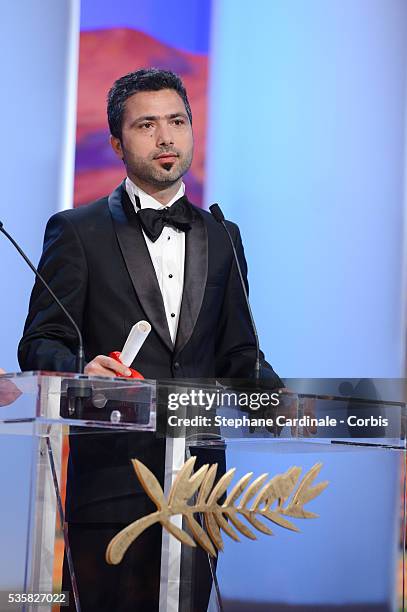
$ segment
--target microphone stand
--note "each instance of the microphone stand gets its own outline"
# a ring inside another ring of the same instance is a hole
[[[258,381],[260,377],[260,353],[259,340],[256,326],[254,320],[242,272],[240,264],[232,237],[225,223],[225,218],[218,204],[214,204],[209,207],[209,209],[216,221],[222,225],[229,239],[232,249],[240,280],[241,285],[245,298],[253,332],[255,337],[256,349],[256,359],[254,373],[255,380]]]
[[[2,222],[0,220],[0,230],[12,244],[49,293],[54,301],[59,307],[72,325],[78,337],[78,346],[75,363],[76,371],[80,374],[84,373],[85,358],[82,333],[75,321],[56,295],[25,253],[9,233],[5,229]],[[91,388],[86,385],[80,384],[78,386],[68,387],[67,394],[70,406],[69,411],[71,415],[75,414],[78,418],[82,418],[83,410],[83,400],[90,397],[92,393]]]

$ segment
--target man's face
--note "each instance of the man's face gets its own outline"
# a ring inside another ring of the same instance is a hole
[[[168,89],[157,91],[149,91],[136,93],[127,99],[122,124],[122,136],[121,141],[115,137],[111,138],[112,147],[117,155],[124,160],[129,177],[142,188],[149,186],[159,189],[169,187],[178,181],[189,169],[192,161],[193,149],[193,139],[192,130],[183,101],[176,91]]]

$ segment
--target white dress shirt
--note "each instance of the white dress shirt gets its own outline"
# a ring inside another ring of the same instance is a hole
[[[169,226],[165,226],[159,238],[153,243],[143,231],[144,236],[155,271],[163,299],[170,335],[173,343],[175,343],[180,313],[183,289],[185,252],[185,232]],[[164,206],[154,198],[143,191],[127,177],[125,182],[126,190],[134,207],[138,211],[135,196],[139,198],[141,208],[151,208],[159,210],[170,206],[185,194],[185,186],[183,182],[176,195]]]

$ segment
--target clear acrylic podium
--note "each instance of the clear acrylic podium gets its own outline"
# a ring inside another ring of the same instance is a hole
[[[404,558],[406,531],[406,446],[405,442],[406,412],[403,381],[286,381],[293,393],[282,393],[278,406],[251,408],[239,402],[245,387],[224,386],[208,381],[133,381],[59,374],[34,373],[0,377],[0,486],[1,494],[0,527],[0,610],[53,610],[51,601],[8,603],[9,593],[58,593],[64,542],[63,518],[65,497],[67,441],[76,436],[114,435],[120,432],[143,432],[165,441],[165,467],[161,484],[166,495],[186,458],[203,450],[225,458],[226,468],[237,468],[232,485],[247,472],[253,472],[253,479],[266,472],[273,476],[297,465],[306,473],[317,462],[324,464],[317,480],[329,480],[329,487],[309,505],[309,510],[318,514],[320,518],[294,521],[301,533],[295,533],[271,524],[273,537],[256,532],[257,542],[243,537],[236,543],[223,533],[224,548],[216,563],[208,557],[208,572],[214,574],[207,610],[238,612],[335,610],[388,612],[404,609]],[[159,612],[193,612],[197,593],[205,588],[194,570],[199,549],[187,547],[163,530]],[[217,399],[212,405],[187,401],[200,391]],[[180,515],[174,523],[186,530]],[[210,415],[211,423],[196,418]]]

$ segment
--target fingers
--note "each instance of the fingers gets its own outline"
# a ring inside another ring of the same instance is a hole
[[[0,382],[0,406],[5,406],[10,404],[20,397],[22,393],[10,380],[6,379],[2,379]]]
[[[126,377],[131,375],[131,373],[128,367],[124,365],[112,358],[104,355],[99,355],[86,365],[84,371],[86,375],[102,376],[106,376],[113,377],[119,375],[119,374]]]

